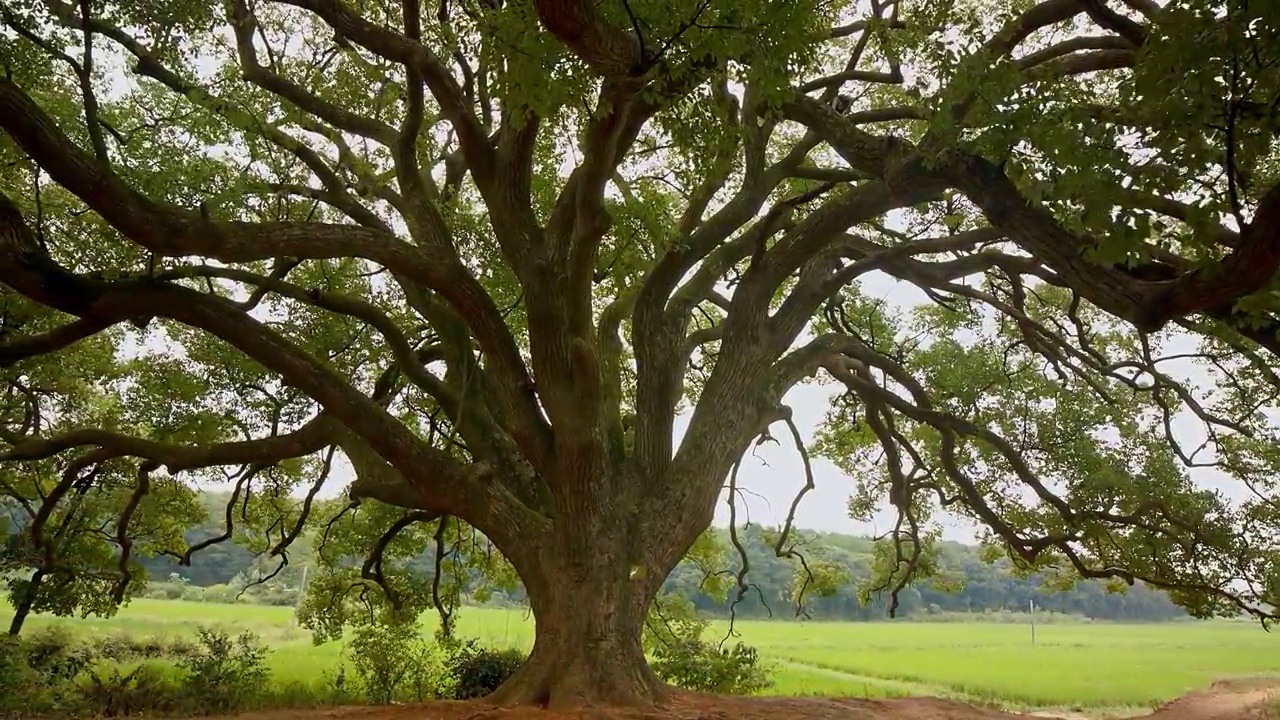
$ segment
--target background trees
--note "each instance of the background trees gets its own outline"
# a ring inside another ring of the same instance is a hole
[[[55,588],[45,577],[97,578],[118,602],[134,587],[134,552],[190,554],[177,540],[198,480],[230,484],[224,534],[252,537],[256,550],[282,559],[309,523],[331,523],[345,556],[367,549],[363,563],[336,567],[324,581],[383,593],[393,610],[435,594],[387,571],[443,534],[479,530],[523,581],[538,621],[539,645],[500,699],[515,702],[651,701],[661,693],[641,654],[640,623],[669,572],[697,541],[750,444],[775,435],[809,453],[783,399],[801,381],[837,382],[845,389],[815,447],[855,476],[854,516],[888,503],[899,519],[872,563],[881,587],[894,592],[937,567],[934,527],[942,510],[979,522],[989,542],[1025,568],[1164,587],[1195,615],[1243,612],[1270,619],[1277,603],[1274,372],[1280,188],[1275,148],[1280,52],[1274,10],[1242,3],[1052,0],[1041,2],[585,2],[262,2],[126,4],[44,0],[35,9],[5,2],[0,91],[0,279],[4,284],[4,492],[29,519],[19,552],[41,582],[16,586],[19,604]],[[316,516],[317,499],[341,460],[354,472],[342,518]],[[891,308],[868,290],[878,276],[916,287],[920,308]],[[791,514],[772,542],[775,554],[801,562]],[[1205,466],[1227,494],[1193,481],[1191,470]],[[92,538],[94,552],[73,551],[68,538]],[[681,438],[672,435],[680,411],[691,415]]]

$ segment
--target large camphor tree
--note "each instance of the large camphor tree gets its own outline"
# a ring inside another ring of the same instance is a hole
[[[281,554],[313,522],[311,501],[339,456],[353,468],[349,497],[384,509],[374,575],[395,532],[448,517],[484,533],[523,581],[538,629],[530,661],[494,697],[505,704],[653,703],[664,694],[642,655],[641,624],[663,580],[708,526],[737,460],[767,434],[800,440],[784,398],[801,382],[832,382],[839,393],[813,447],[851,472],[854,516],[892,506],[898,518],[881,559],[891,586],[930,566],[929,541],[945,511],[973,521],[1022,567],[1162,587],[1193,613],[1272,616],[1280,596],[1280,446],[1276,431],[1280,240],[1280,5],[1260,0],[556,0],[154,0],[0,0],[0,267],[4,398],[0,487],[19,528],[7,551],[17,611],[97,609],[125,600],[139,583],[138,554],[189,555],[180,531],[198,515],[191,486],[214,477],[235,482],[238,519],[260,521],[266,550]],[[895,308],[867,288],[890,279],[915,288],[919,304]]]

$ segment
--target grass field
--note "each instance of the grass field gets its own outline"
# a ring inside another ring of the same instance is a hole
[[[873,697],[891,695],[942,695],[1019,707],[1072,707],[1086,709],[1153,706],[1223,678],[1253,675],[1280,675],[1280,638],[1248,623],[1179,623],[1154,625],[1056,624],[1038,626],[1033,648],[1028,626],[974,623],[803,623],[775,621],[738,623],[742,641],[753,644],[774,668],[772,693]],[[291,608],[138,600],[109,620],[32,618],[30,628],[64,622],[82,632],[124,632],[140,635],[187,635],[201,624],[253,631],[274,648],[270,661],[274,678],[281,681],[322,682],[342,664],[341,643],[313,646],[308,632],[294,624]],[[528,648],[533,641],[533,623],[523,612],[466,608],[460,616],[459,633],[492,645]],[[0,605],[0,621],[7,623],[9,608]],[[725,632],[722,623],[711,632]]]

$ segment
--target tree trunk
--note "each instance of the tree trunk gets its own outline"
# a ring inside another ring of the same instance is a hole
[[[33,607],[38,594],[39,588],[45,577],[45,571],[37,568],[33,573],[31,578],[14,610],[14,614],[9,627],[8,634],[15,637],[19,635]]]
[[[529,659],[514,676],[487,699],[499,705],[535,705],[556,710],[597,706],[646,706],[660,702],[666,690],[648,666],[640,642],[644,617],[601,602],[579,588],[565,587],[562,602],[535,615],[536,641]]]
[[[535,554],[538,560],[515,563],[527,590],[536,625],[535,645],[526,664],[487,700],[500,705],[531,705],[559,709],[599,706],[651,706],[663,700],[668,689],[649,668],[642,647],[642,631],[650,604],[670,568],[664,570],[628,563],[627,553],[608,535],[621,535],[617,527],[610,532],[599,526],[595,542],[554,543]]]

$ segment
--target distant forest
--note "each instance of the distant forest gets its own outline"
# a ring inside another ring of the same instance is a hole
[[[1033,601],[1037,610],[1101,620],[1132,621],[1164,621],[1188,617],[1161,592],[1139,584],[1122,592],[1112,592],[1100,581],[1081,581],[1069,590],[1049,589],[1040,577],[1021,578],[1014,574],[1008,561],[984,562],[976,546],[944,542],[940,564],[945,576],[960,588],[950,591],[923,582],[900,593],[897,617],[923,619],[932,615],[1024,613]],[[842,534],[803,532],[805,556],[843,569],[846,579],[828,597],[807,591],[802,604],[805,615],[816,620],[877,620],[887,618],[888,594],[872,595],[865,605],[859,602],[858,587],[869,576],[873,553],[872,540]],[[203,588],[213,591],[176,594],[172,597],[232,598],[238,588],[275,567],[231,541],[207,547],[194,556],[190,567],[181,567],[170,557],[139,558],[152,581],[166,582],[176,574],[189,589]],[[760,527],[755,525],[737,531],[751,568],[745,579],[750,589],[734,609],[738,618],[794,617],[797,609],[794,596],[798,562],[777,557]],[[666,580],[666,591],[685,595],[705,615],[728,615],[730,604],[703,591],[700,586],[706,571],[686,561]],[[292,605],[310,554],[310,543],[299,540],[288,568],[267,585],[254,589],[260,601]],[[226,497],[207,493],[203,499],[209,518],[185,533],[189,544],[220,535]],[[728,575],[737,571],[737,553],[729,552],[719,582],[733,584]],[[521,603],[522,593],[496,593],[490,603]],[[414,562],[424,572],[431,572],[431,558],[425,555]]]
[[[1184,611],[1172,603],[1164,593],[1139,584],[1120,593],[1109,592],[1102,581],[1081,581],[1071,590],[1050,590],[1039,577],[1017,578],[1006,559],[989,563],[980,558],[977,546],[944,543],[941,566],[948,577],[960,581],[961,589],[951,592],[923,583],[900,593],[897,616],[909,618],[949,613],[976,613],[1025,612],[1033,600],[1037,610],[1080,616],[1099,620],[1162,621],[1187,617]],[[888,593],[872,596],[865,606],[858,600],[858,581],[869,576],[873,550],[871,540],[842,534],[806,532],[805,554],[843,567],[850,578],[826,598],[811,592],[804,597],[803,610],[814,620],[875,620],[887,617]],[[735,608],[738,617],[794,617],[796,610],[793,594],[797,563],[775,556],[758,525],[739,530],[739,538],[747,552],[750,570],[746,580],[751,589]],[[256,575],[255,557],[247,550],[229,542],[207,548],[195,556],[190,567],[179,567],[169,558],[147,558],[143,563],[153,579],[163,580],[176,571],[192,586],[234,585]],[[685,562],[666,580],[667,591],[686,595],[703,614],[727,615],[729,605],[699,589],[705,571]],[[211,519],[187,532],[189,543],[221,534],[220,520],[224,499],[210,494],[207,499]],[[305,562],[296,562],[279,578],[286,584],[298,582],[297,574]],[[522,598],[498,594],[497,602],[519,602]],[[431,571],[430,557],[420,559],[423,572]],[[736,555],[730,552],[728,570],[736,571]]]

